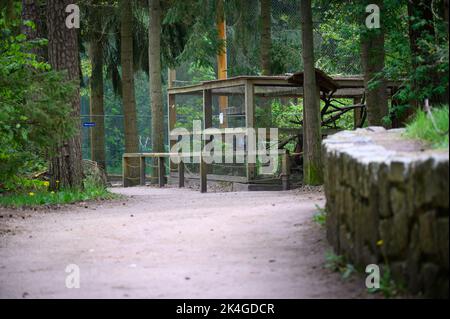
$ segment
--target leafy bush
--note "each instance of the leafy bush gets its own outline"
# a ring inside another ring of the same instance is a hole
[[[316,205],[317,212],[313,215],[313,221],[322,226],[325,226],[326,222],[327,213],[325,208],[319,207],[321,206]]]
[[[407,126],[405,134],[406,137],[420,139],[429,142],[435,148],[448,148],[449,144],[449,109],[447,105],[443,107],[431,109],[432,119],[425,111],[418,111],[412,122]]]
[[[52,71],[47,63],[41,62],[31,52],[34,47],[44,45],[46,41],[28,41],[23,34],[16,35],[12,30],[8,28],[4,20],[0,19],[0,158],[0,187],[14,176],[27,170],[27,167],[33,169],[34,164],[49,155],[58,142],[72,135],[75,130],[75,121],[71,115],[71,107],[67,102],[74,93],[75,85],[65,80],[65,74],[60,72]],[[27,21],[27,25],[34,27],[31,23]]]

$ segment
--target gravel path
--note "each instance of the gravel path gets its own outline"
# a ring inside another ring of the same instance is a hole
[[[323,193],[273,192],[213,193],[203,194],[186,189],[161,189],[146,187],[127,188],[114,188],[112,191],[129,196],[122,201],[73,205],[59,210],[41,211],[20,211],[0,210],[0,298],[355,298],[365,298],[364,279],[358,276],[344,282],[339,275],[323,268],[325,251],[329,248],[325,240],[325,230],[311,220],[316,211],[315,204],[324,206]],[[77,264],[80,270],[80,289],[67,289],[65,283],[67,274],[65,270],[68,264]]]

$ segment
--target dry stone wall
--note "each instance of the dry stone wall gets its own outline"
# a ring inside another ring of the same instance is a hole
[[[327,236],[336,253],[346,256],[351,262],[363,268],[369,264],[388,265],[394,280],[405,285],[413,294],[422,294],[428,297],[448,297],[449,279],[449,162],[448,151],[424,150],[418,142],[407,141],[402,136],[402,130],[386,130],[380,127],[370,127],[353,131],[345,131],[336,134],[323,141],[325,186],[327,218]]]

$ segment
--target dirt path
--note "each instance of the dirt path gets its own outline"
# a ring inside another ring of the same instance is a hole
[[[341,298],[366,297],[362,279],[357,276],[352,280],[343,282],[338,274],[323,269],[325,251],[329,248],[325,241],[325,230],[311,220],[316,211],[315,204],[324,205],[323,193],[300,194],[294,191],[286,192],[219,193],[202,194],[189,190],[137,187],[113,191],[134,197],[115,203],[78,205],[51,212],[0,211],[0,283],[0,298]],[[80,289],[68,289],[65,285],[66,275],[65,268],[69,263],[80,266]]]

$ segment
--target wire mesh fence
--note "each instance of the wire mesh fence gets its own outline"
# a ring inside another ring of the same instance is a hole
[[[260,75],[260,44],[261,40],[260,23],[260,1],[256,0],[240,1],[243,9],[226,12],[227,32],[227,42],[228,76],[249,75]],[[114,95],[111,89],[106,89],[105,94],[105,116],[100,117],[90,116],[88,98],[84,98],[81,117],[83,158],[91,159],[95,147],[92,139],[99,138],[99,134],[94,134],[100,129],[96,123],[104,123],[104,138],[106,165],[108,175],[122,175],[122,155],[125,151],[124,118],[120,99]],[[272,74],[282,74],[295,72],[303,69],[301,55],[302,46],[301,37],[300,0],[272,0],[271,4]],[[315,21],[314,32],[316,65],[329,74],[355,75],[360,73],[358,51],[342,50],[342,40],[330,37],[327,30],[322,30],[319,21]],[[138,73],[136,82],[137,130],[140,152],[151,152],[151,115],[149,103],[148,76]],[[221,116],[218,97],[213,99],[213,125],[219,127],[220,115],[229,127],[243,127],[245,123],[245,116],[242,111],[243,95],[236,94],[227,97],[227,111]],[[190,128],[194,119],[202,120],[202,98],[198,96],[177,98],[177,121],[179,126]],[[275,122],[288,122],[300,116],[299,101],[278,99],[269,101],[256,101],[258,105],[272,104],[271,125]],[[192,70],[192,64],[188,61],[176,68],[176,86],[182,86],[214,79],[217,73],[214,69],[207,68]],[[257,118],[262,116],[264,120],[268,119],[265,108],[257,107]],[[243,172],[223,169],[224,174],[241,175]],[[294,114],[286,119],[279,119],[275,116],[287,116],[286,112]],[[167,113],[167,102],[164,98],[164,115]],[[164,132],[166,145],[168,145],[168,132]],[[215,57],[211,57],[212,64],[215,64]],[[328,26],[333,29],[332,22],[328,22]],[[167,128],[167,115],[164,121]],[[189,167],[196,172],[196,167]],[[167,79],[167,75],[164,71],[164,78]]]

